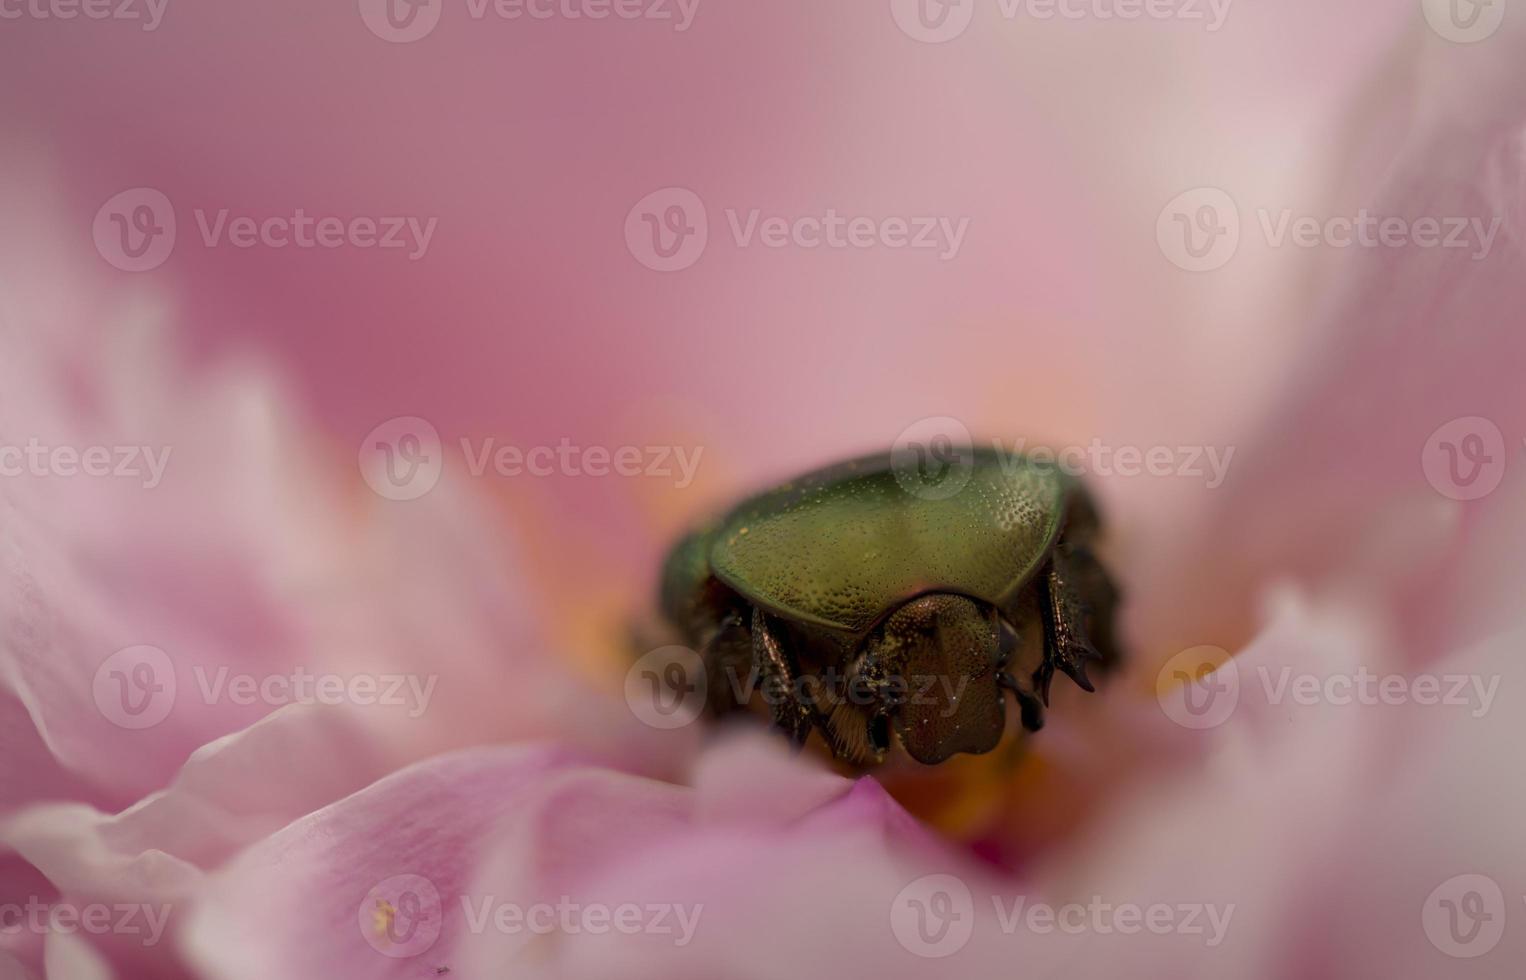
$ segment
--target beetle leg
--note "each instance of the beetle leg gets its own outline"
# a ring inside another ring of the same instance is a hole
[[[1039,731],[1044,725],[1043,710],[1045,703],[1035,692],[1020,686],[1008,667],[1012,657],[1021,647],[1021,639],[1013,626],[1005,617],[997,616],[1000,658],[998,664],[997,681],[1000,688],[1013,692],[1018,703],[1022,723],[1025,729],[1031,732]]]
[[[1101,654],[1101,667],[1115,669],[1123,659],[1115,627],[1116,612],[1122,597],[1120,590],[1092,549],[1101,532],[1100,516],[1091,498],[1082,490],[1071,502],[1062,538],[1055,550],[1075,606],[1080,610],[1084,633],[1093,648]]]
[[[787,734],[798,749],[804,745],[816,723],[815,711],[801,697],[797,685],[798,673],[767,617],[760,609],[754,609],[751,632],[753,657],[763,683],[763,690],[772,712],[775,725]]]
[[[1102,660],[1102,656],[1094,647],[1085,630],[1086,610],[1071,581],[1069,561],[1069,546],[1063,541],[1056,545],[1044,573],[1039,577],[1040,601],[1044,619],[1046,655],[1044,667],[1040,669],[1039,686],[1047,705],[1049,684],[1055,668],[1066,673],[1079,686],[1089,692],[1096,690],[1086,673],[1089,661]]]
[[[1047,707],[1049,702],[1050,690],[1055,668],[1053,662],[1048,653],[1048,641],[1046,635],[1046,658],[1034,675],[1034,682],[1040,698],[1043,705]]]
[[[756,671],[752,664],[752,641],[746,620],[740,613],[733,611],[723,617],[702,647],[700,653],[708,681],[707,690],[707,706],[713,715],[721,716],[740,707],[738,692],[749,689],[740,675],[740,671]]]
[[[1037,695],[1020,687],[1015,678],[1009,672],[1003,671],[996,676],[999,686],[1014,693],[1019,706],[1021,722],[1024,728],[1030,732],[1036,732],[1042,729],[1044,722],[1044,706]]]

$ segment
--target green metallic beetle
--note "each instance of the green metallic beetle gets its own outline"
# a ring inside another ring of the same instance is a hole
[[[859,766],[884,762],[894,732],[911,758],[936,765],[956,753],[985,753],[996,747],[1006,727],[1005,691],[1015,694],[1024,729],[1039,730],[1056,668],[1089,692],[1088,661],[1110,666],[1118,660],[1112,621],[1119,594],[1091,550],[1100,528],[1095,508],[1079,482],[1054,466],[1022,455],[966,448],[952,483],[947,462],[936,480],[892,454],[861,458],[817,471],[745,501],[716,522],[684,536],[667,557],[661,583],[662,612],[704,659],[708,709],[717,716],[745,707],[760,690],[775,723],[799,746],[819,730],[839,759]]]

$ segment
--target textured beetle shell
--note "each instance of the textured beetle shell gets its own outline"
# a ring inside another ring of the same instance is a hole
[[[976,451],[966,484],[947,499],[927,499],[903,488],[886,455],[864,458],[813,473],[742,503],[724,519],[711,538],[710,565],[717,577],[749,601],[791,619],[861,636],[900,602],[929,591],[960,593],[1001,606],[1031,579],[1060,534],[1072,481],[1056,468],[1016,454]]]
[[[713,624],[717,613],[705,605],[711,597],[705,587],[712,574],[709,564],[709,554],[714,531],[711,526],[686,534],[671,550],[662,570],[660,592],[661,608],[670,620],[681,628],[690,642],[698,642],[704,626]]]

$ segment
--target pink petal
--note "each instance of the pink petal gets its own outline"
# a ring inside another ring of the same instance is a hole
[[[446,961],[463,927],[453,902],[471,880],[484,839],[503,818],[524,807],[547,782],[577,770],[572,756],[552,749],[483,748],[442,757],[405,769],[358,793],[299,820],[244,853],[210,882],[185,938],[186,954],[206,977],[417,976],[424,965]],[[423,901],[419,931],[401,936],[401,928],[413,925],[403,904],[408,893]],[[376,918],[378,902],[395,902],[394,941]]]
[[[38,320],[71,318],[53,331],[15,339],[0,366],[0,436],[21,446],[35,436],[44,447],[147,446],[170,451],[160,484],[81,476],[8,478],[0,483],[0,589],[6,597],[0,655],[0,732],[6,735],[0,814],[32,799],[74,799],[114,810],[164,786],[199,746],[249,725],[299,695],[233,695],[234,683],[280,681],[298,671],[338,680],[371,679],[379,689],[416,695],[411,703],[370,705],[355,716],[395,765],[463,745],[557,732],[564,742],[619,747],[635,764],[674,768],[693,746],[693,733],[662,734],[642,726],[615,696],[617,678],[598,690],[581,678],[570,658],[547,657],[533,590],[516,565],[516,534],[473,483],[449,481],[403,510],[362,490],[350,460],[341,467],[321,460],[317,445],[265,368],[237,361],[217,370],[188,370],[158,326],[162,312],[146,311],[143,321],[92,326],[75,297],[43,294],[23,309]],[[17,257],[17,268],[67,294],[71,283],[89,297],[99,278],[44,248]]]
[[[1149,586],[1163,594],[1190,590],[1216,611],[1253,599],[1252,581],[1290,574],[1328,586],[1378,591],[1404,626],[1398,639],[1418,662],[1451,648],[1458,635],[1479,636],[1473,617],[1490,616],[1469,592],[1498,567],[1468,558],[1491,548],[1485,526],[1515,525],[1517,480],[1478,499],[1465,499],[1477,480],[1468,464],[1457,472],[1466,488],[1447,479],[1446,443],[1456,451],[1468,434],[1498,433],[1502,441],[1488,451],[1487,480],[1514,468],[1526,430],[1526,403],[1519,398],[1518,367],[1526,353],[1526,337],[1519,328],[1526,287],[1521,275],[1523,155],[1526,26],[1508,16],[1496,36],[1475,45],[1454,45],[1418,24],[1411,43],[1395,53],[1387,84],[1353,112],[1348,159],[1365,161],[1382,184],[1332,188],[1334,213],[1353,214],[1361,206],[1380,216],[1476,219],[1498,228],[1490,250],[1468,249],[1376,247],[1347,249],[1313,310],[1318,345],[1289,382],[1290,396],[1254,441],[1248,440],[1212,521],[1181,545],[1181,555],[1221,553],[1230,560],[1206,575],[1200,562],[1179,580],[1163,577]],[[1154,590],[1141,597],[1152,616],[1170,615]],[[1466,580],[1455,577],[1459,566],[1472,567]]]

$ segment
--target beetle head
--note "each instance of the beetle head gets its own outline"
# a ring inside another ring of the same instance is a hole
[[[936,764],[959,752],[979,754],[990,750],[1000,741],[1005,725],[1004,696],[996,680],[1002,655],[994,611],[960,594],[935,593],[922,596],[898,608],[870,635],[856,663],[857,672],[873,683],[879,693],[877,709],[870,718],[869,741],[882,751],[889,743],[889,728],[893,726],[907,752],[921,763]]]

